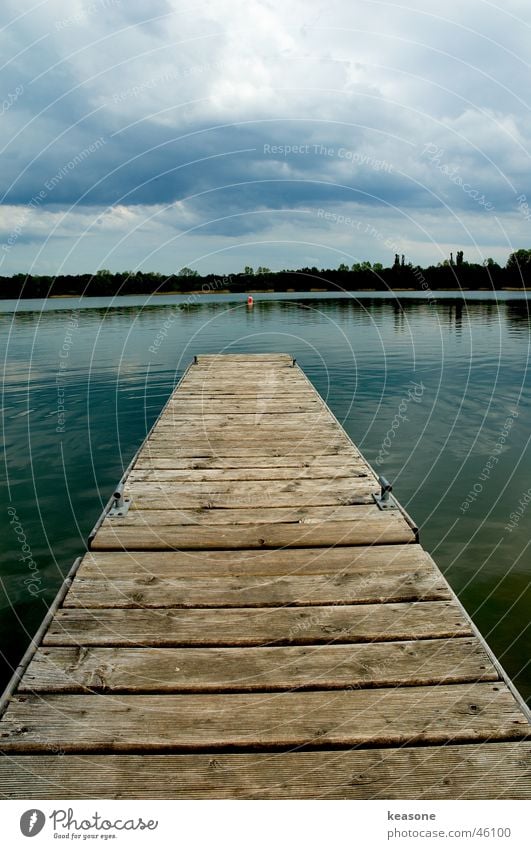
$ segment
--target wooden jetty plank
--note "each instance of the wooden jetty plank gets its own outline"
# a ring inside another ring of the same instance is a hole
[[[240,414],[245,420],[254,419],[250,422],[238,422],[235,416],[215,416],[209,417],[203,416],[185,416],[181,413],[177,416],[174,411],[165,413],[158,422],[157,431],[188,432],[191,426],[204,432],[218,431],[222,434],[230,433],[232,435],[250,431],[254,434],[281,434],[291,439],[299,433],[306,434],[311,431],[315,434],[315,429],[318,425],[320,435],[337,434],[337,425],[330,415],[312,413],[308,414],[301,413],[278,417],[274,415],[262,413],[258,405],[254,414]]]
[[[0,797],[7,799],[86,799],[117,798],[140,799],[263,799],[307,799],[408,800],[531,799],[531,743],[478,742],[473,745],[454,745],[279,753],[226,754],[146,755],[14,755],[0,759]]]
[[[156,527],[166,525],[172,526],[188,525],[251,524],[256,525],[277,523],[316,524],[326,521],[360,522],[369,519],[381,522],[381,527],[387,526],[388,522],[381,519],[381,512],[376,506],[369,504],[314,506],[280,507],[274,508],[265,507],[239,508],[215,508],[199,507],[190,509],[178,508],[171,509],[171,505],[166,505],[168,509],[139,508],[134,502],[128,513],[120,519],[120,527],[131,525]],[[108,518],[103,521],[103,527],[109,530],[116,529],[117,523],[112,519]]]
[[[240,439],[235,435],[225,437],[221,434],[209,437],[199,432],[193,432],[187,437],[179,437],[178,440],[171,435],[162,433],[154,435],[148,438],[148,447],[161,447],[178,444],[179,450],[185,449],[194,449],[199,457],[204,450],[210,453],[223,453],[223,449],[237,449],[241,451],[246,451],[250,461],[255,452],[271,451],[286,455],[307,454],[309,445],[312,451],[326,450],[327,453],[344,452],[349,450],[348,440],[336,434],[329,437],[312,436],[309,431],[296,438],[277,437],[269,436],[260,438],[256,435],[242,433]]]
[[[232,375],[240,371],[244,374],[251,374],[256,373],[264,375],[272,372],[285,371],[292,373],[296,372],[295,364],[293,358],[283,353],[275,357],[263,357],[259,354],[243,354],[239,358],[231,355],[219,354],[213,355],[211,361],[204,359],[205,355],[197,355],[195,362],[194,374],[225,373]]]
[[[282,392],[289,388],[293,388],[296,394],[302,394],[305,388],[300,379],[300,372],[291,368],[259,370],[251,372],[243,367],[226,370],[214,369],[206,370],[195,367],[183,382],[182,387],[186,392],[197,393],[214,388],[221,390],[227,389],[231,390],[240,385],[245,389],[251,389],[264,396],[273,396],[278,392]]]
[[[191,399],[186,404],[186,413],[203,414],[207,397],[208,399],[208,409],[211,414],[235,413],[240,412],[248,414],[252,413],[256,414],[259,408],[261,414],[270,413],[289,413],[306,412],[313,413],[319,406],[319,401],[313,398],[297,399],[290,394],[290,400],[263,397],[258,408],[256,398],[236,395],[233,400],[225,397],[218,398],[212,395],[205,395],[203,399],[195,401]],[[179,408],[183,410],[183,401],[179,401]],[[173,408],[172,403],[168,409]]]
[[[164,454],[147,449],[142,452],[134,466],[135,469],[148,468],[167,468],[189,470],[213,469],[224,470],[239,470],[244,472],[249,466],[249,458],[241,457],[219,457],[213,454],[201,457],[178,457],[176,452],[169,451]],[[268,471],[280,470],[284,472],[289,468],[295,473],[304,469],[320,469],[324,467],[343,468],[356,467],[360,460],[360,455],[350,451],[343,456],[338,454],[309,456],[304,458],[289,456],[266,456],[254,455],[251,462],[253,469],[261,469]]]
[[[215,382],[208,386],[204,385],[200,388],[192,389],[180,389],[178,399],[169,399],[165,412],[180,415],[187,415],[192,421],[195,415],[189,408],[189,404],[195,402],[195,406],[201,406],[200,415],[230,415],[234,416],[255,414],[259,408],[261,414],[269,414],[261,409],[264,399],[284,403],[286,409],[279,411],[278,415],[284,416],[300,414],[302,412],[290,409],[294,403],[302,404],[312,402],[312,408],[309,415],[317,415],[322,413],[327,409],[315,399],[309,399],[307,391],[300,391],[295,384],[286,384],[284,388],[278,387],[272,390],[264,389],[262,381],[255,384],[242,385],[240,381],[231,385],[225,384],[221,387]],[[255,410],[242,413],[231,411],[225,414],[217,412],[211,412],[210,401],[225,401],[231,403],[239,399],[256,402]]]
[[[117,646],[134,645],[147,647],[222,646],[300,645],[404,640],[472,636],[472,631],[464,613],[454,601],[425,601],[406,603],[270,608],[182,609],[96,609],[62,608],[55,616],[43,640],[44,646]]]
[[[506,686],[498,682],[381,689],[234,694],[172,695],[106,695],[48,694],[44,700],[37,695],[19,695],[13,698],[3,718],[0,738],[3,751],[47,752],[51,746],[60,746],[64,752],[90,752],[104,749],[111,752],[214,750],[232,748],[283,748],[308,745],[326,746],[443,744],[458,741],[462,742],[525,739],[529,732],[529,725]],[[41,733],[46,727],[46,741]]]
[[[283,507],[370,504],[374,503],[372,495],[379,491],[374,482],[359,478],[341,478],[337,482],[304,480],[255,482],[215,481],[198,482],[146,481],[128,483],[127,493],[135,502],[137,509],[160,509],[165,507],[180,508],[202,507],[209,508]]]
[[[141,550],[180,549],[196,550],[224,548],[235,549],[353,545],[388,544],[397,544],[416,541],[416,535],[401,515],[386,513],[381,518],[361,521],[357,523],[337,521],[325,521],[317,523],[283,523],[252,525],[203,525],[199,534],[194,526],[152,526],[141,527],[114,524],[102,526],[91,543],[92,550],[135,549]]]
[[[191,502],[195,497],[200,499],[205,495],[226,495],[236,500],[244,500],[247,493],[247,503],[241,506],[252,506],[260,493],[264,493],[264,498],[273,500],[279,496],[288,495],[295,497],[297,493],[311,497],[323,494],[335,494],[334,504],[352,496],[369,496],[374,492],[379,492],[379,488],[373,479],[362,478],[358,475],[349,478],[343,477],[336,480],[295,478],[279,480],[258,481],[248,480],[243,481],[223,480],[191,481],[171,480],[171,472],[169,479],[160,481],[154,479],[150,474],[139,481],[128,482],[128,491],[139,496],[143,493],[167,493],[174,501],[176,507],[189,505],[179,503],[187,494]],[[369,504],[375,503],[371,497]]]
[[[253,427],[264,424],[277,425],[281,429],[306,427],[332,423],[336,422],[328,410],[324,407],[311,413],[282,413],[276,414],[262,413],[259,408],[253,413],[227,414],[211,414],[207,405],[200,421],[207,427]],[[157,427],[171,425],[180,425],[197,426],[198,417],[187,413],[187,400],[182,403],[169,407],[161,415],[158,421]],[[293,393],[289,392],[288,398],[293,397]]]
[[[448,585],[429,556],[425,555],[413,566],[413,558],[404,556],[389,560],[383,567],[375,568],[377,557],[334,557],[335,570],[331,571],[330,560],[322,575],[323,563],[313,561],[313,574],[292,574],[297,563],[304,571],[305,559],[297,558],[287,566],[285,559],[282,573],[278,574],[257,575],[256,571],[249,575],[240,569],[240,574],[219,576],[191,574],[179,575],[168,570],[168,559],[164,561],[162,569],[152,562],[147,570],[141,573],[137,563],[132,567],[127,559],[117,575],[115,567],[109,575],[101,562],[99,568],[86,570],[81,566],[69,594],[64,603],[65,607],[231,607],[343,604],[415,600],[423,599],[438,600],[450,598]]]
[[[201,388],[202,385],[215,382],[219,385],[226,383],[236,383],[239,379],[243,383],[256,383],[267,391],[283,383],[291,383],[302,392],[302,386],[299,379],[301,373],[295,368],[282,366],[278,368],[270,367],[253,369],[248,366],[232,366],[228,369],[217,366],[213,368],[206,368],[195,365],[187,374],[182,383],[183,387],[191,386],[195,389]]]
[[[173,439],[169,437],[155,437],[149,440],[149,449],[175,449],[178,456],[191,456],[199,458],[204,455],[233,456],[246,457],[251,465],[255,452],[262,450],[271,451],[274,456],[295,456],[306,455],[309,444],[315,452],[321,450],[326,453],[341,452],[348,450],[348,444],[330,440],[322,441],[318,439],[312,441],[307,437],[287,443],[279,441],[269,440],[259,443],[249,439],[210,439],[206,437],[196,436],[189,440]]]
[[[177,578],[181,576],[210,577],[230,576],[330,575],[341,581],[343,576],[363,571],[369,576],[374,575],[377,580],[388,572],[400,569],[408,570],[412,574],[429,570],[434,562],[419,544],[403,544],[390,547],[374,545],[369,547],[304,548],[285,550],[281,549],[229,551],[225,550],[144,552],[136,550],[127,552],[105,551],[92,551],[85,554],[77,573],[77,578],[89,578],[100,575],[110,579],[156,575],[160,577]]]
[[[246,365],[251,357],[252,362],[261,364],[265,362],[280,363],[288,363],[291,367],[294,361],[292,355],[285,352],[270,352],[262,353],[223,353],[203,354],[197,355],[196,359],[198,365],[217,363],[220,362],[224,364],[243,361]]]
[[[259,445],[272,441],[277,441],[288,446],[294,442],[299,442],[314,438],[316,434],[316,429],[312,427],[302,426],[296,429],[292,427],[280,428],[270,421],[262,421],[251,427],[246,428],[231,424],[221,428],[210,428],[206,426],[202,417],[197,417],[197,423],[193,426],[189,424],[166,423],[157,428],[156,434],[151,437],[152,441],[156,439],[161,441],[176,440],[182,440],[186,442],[193,440],[199,441],[210,440],[218,442],[233,442],[241,439],[245,445]],[[318,428],[319,440],[338,440],[337,428],[327,425]]]
[[[361,573],[357,575],[343,575],[338,579],[328,576],[234,577],[212,578],[163,578],[153,575],[110,580],[104,577],[76,578],[65,602],[64,607],[103,608],[201,608],[224,607],[263,607],[329,605],[395,601],[442,600],[450,597],[446,583],[437,569],[420,575],[401,569],[395,572],[390,571],[383,577]]]
[[[178,649],[172,648],[87,648],[80,652],[78,648],[42,648],[38,650],[25,675],[19,693],[62,693],[105,692],[136,693],[229,692],[317,689],[322,690],[351,688],[406,686],[498,680],[498,675],[477,638],[462,638],[446,640],[423,640],[352,645],[299,647]]]
[[[166,440],[152,442],[148,440],[145,446],[144,452],[145,456],[157,456],[166,457],[171,456],[183,461],[196,462],[213,462],[224,463],[235,459],[250,465],[257,462],[258,455],[262,453],[260,445],[255,451],[251,447],[233,446],[214,445],[210,443],[205,443],[199,446],[184,445],[178,440]],[[349,455],[349,447],[344,445],[340,446],[327,444],[306,446],[298,443],[293,443],[288,447],[276,445],[268,445],[266,449],[269,459],[278,460],[286,465],[299,463],[308,456],[308,450],[321,453],[323,457],[339,456],[338,462],[343,462],[345,455]],[[359,455],[353,451],[349,456],[355,460]]]
[[[127,479],[131,482],[150,481],[197,482],[222,481],[248,481],[252,482],[276,480],[286,480],[291,481],[304,479],[333,481],[342,478],[368,477],[365,464],[351,465],[338,468],[327,466],[304,467],[298,470],[291,468],[205,469],[201,470],[165,468],[153,460],[145,458],[141,463],[137,463]]]
[[[230,357],[226,359],[221,354],[216,362],[196,361],[193,370],[188,375],[196,380],[205,375],[213,375],[226,374],[230,377],[239,374],[253,376],[261,375],[262,377],[274,374],[283,373],[287,375],[296,376],[298,369],[293,362],[286,359],[266,362],[251,354],[238,361]]]

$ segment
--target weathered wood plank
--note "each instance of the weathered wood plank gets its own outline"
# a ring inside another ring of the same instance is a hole
[[[336,433],[329,436],[312,435],[311,432],[306,432],[294,439],[283,435],[276,435],[261,436],[257,433],[248,433],[242,432],[240,437],[233,435],[224,436],[220,433],[210,437],[200,432],[194,432],[185,437],[179,436],[177,440],[171,434],[159,433],[155,430],[146,443],[150,446],[178,443],[179,447],[205,450],[214,453],[223,448],[246,448],[251,457],[256,447],[257,453],[272,450],[287,455],[295,453],[298,448],[300,453],[307,453],[309,448],[312,452],[327,449],[327,453],[342,452],[347,452],[351,446],[346,436]]]
[[[347,521],[358,522],[365,519],[380,521],[381,512],[374,504],[358,504],[346,506],[332,505],[321,507],[304,506],[269,508],[260,507],[246,508],[211,508],[199,507],[191,509],[178,508],[174,509],[143,509],[133,502],[128,514],[119,518],[105,518],[103,524],[106,529],[128,525],[153,527],[161,525],[174,526],[187,525],[252,524],[257,525],[274,523],[315,524],[324,521]],[[384,520],[382,524],[388,525]]]
[[[251,371],[247,368],[233,369],[220,371],[216,369],[204,370],[194,373],[190,371],[181,386],[195,390],[214,385],[221,387],[228,385],[236,385],[240,380],[243,385],[253,385],[264,392],[275,391],[278,387],[292,386],[298,391],[304,391],[305,386],[301,381],[297,371],[286,368],[267,370],[267,374],[262,371]]]
[[[205,469],[201,470],[172,468],[171,461],[159,461],[155,459],[143,458],[136,465],[128,477],[128,482],[138,482],[143,480],[185,482],[232,481],[257,481],[286,480],[290,481],[304,479],[333,481],[341,478],[368,477],[367,467],[361,463],[357,466],[351,465],[337,468],[324,466],[319,467],[295,469],[291,468],[254,468],[250,467],[246,469]]]
[[[60,693],[104,692],[139,693],[230,692],[377,687],[406,686],[498,680],[499,676],[476,638],[455,638],[450,640],[421,640],[405,642],[331,646],[203,649],[141,648],[42,648],[38,650],[23,679],[19,692]]]
[[[344,455],[334,454],[329,455],[325,454],[303,458],[290,456],[266,456],[254,455],[250,461],[248,457],[219,457],[213,454],[202,457],[184,457],[172,456],[172,450],[163,453],[144,450],[140,455],[134,468],[168,468],[194,471],[207,469],[226,470],[239,470],[245,472],[251,462],[253,469],[261,469],[266,472],[278,469],[284,471],[291,470],[296,473],[305,469],[319,469],[325,466],[337,468],[357,467],[358,463],[363,462],[358,454],[351,452]]]
[[[321,506],[331,505],[374,504],[372,494],[380,491],[375,480],[361,478],[341,478],[336,481],[320,480],[272,480],[260,482],[216,481],[190,482],[148,480],[144,481],[128,480],[126,492],[133,500],[137,509],[186,508],[196,507],[221,508]]]
[[[419,544],[403,544],[390,547],[374,545],[369,547],[301,548],[290,550],[278,549],[229,551],[225,550],[144,552],[135,550],[126,552],[108,551],[91,551],[84,556],[77,575],[83,577],[105,576],[110,579],[127,577],[156,575],[162,577],[218,577],[222,576],[331,575],[340,580],[341,576],[362,571],[380,577],[390,570],[408,569],[412,573],[429,570],[432,560]]]
[[[264,397],[260,412],[281,413],[314,412],[319,406],[319,401],[310,397],[305,400],[291,399],[280,399]],[[257,408],[256,398],[242,396],[231,400],[208,395],[208,409],[211,414],[234,413],[238,412],[251,413],[256,413]],[[195,413],[204,414],[205,406],[205,401],[195,401],[187,401],[184,408],[181,401],[177,402],[182,410],[186,410],[186,414]],[[171,410],[173,402],[168,406]]]
[[[200,374],[189,373],[178,388],[188,391],[200,391],[206,388],[211,389],[236,386],[239,382],[244,386],[253,386],[259,391],[265,393],[275,392],[288,386],[293,387],[296,392],[303,393],[308,386],[300,381],[300,375],[296,370],[284,369],[269,371],[269,376],[244,369],[239,369],[237,373],[232,371],[221,374],[214,370],[204,371]]]
[[[461,608],[453,601],[330,606],[301,608],[170,609],[166,610],[119,609],[89,610],[66,608],[59,610],[43,640],[44,646],[159,646],[254,646],[280,644],[297,645],[385,641],[472,636],[470,626]]]
[[[107,524],[102,526],[91,543],[92,550],[136,549],[140,550],[183,549],[197,550],[206,549],[238,549],[292,547],[387,544],[416,542],[415,533],[401,516],[381,512],[383,518],[364,520],[358,522],[326,521],[318,523],[283,523],[255,525],[203,525],[199,535],[195,526],[170,526],[138,527],[131,525],[118,525],[119,519],[112,526]]]
[[[219,414],[209,412],[210,399],[221,401],[225,400],[232,402],[240,398],[246,401],[253,401],[258,404],[265,398],[272,401],[283,402],[289,407],[294,403],[303,403],[308,402],[308,391],[300,391],[295,384],[280,385],[272,389],[265,389],[261,381],[254,384],[242,384],[238,382],[220,385],[216,382],[209,385],[180,387],[178,395],[170,399],[167,405],[167,411],[174,411],[180,414],[189,415],[189,402],[195,402],[202,405],[204,414],[213,415]],[[311,414],[315,415],[325,412],[327,408],[315,401]],[[280,411],[280,415],[290,415],[289,409],[286,413]]]
[[[233,425],[216,428],[207,426],[202,418],[198,418],[196,426],[189,424],[165,424],[157,427],[156,431],[149,439],[172,440],[209,440],[233,442],[242,439],[245,444],[260,444],[264,442],[276,441],[287,444],[314,439],[317,432],[319,440],[338,440],[339,436],[336,426],[326,425],[317,429],[313,427],[300,427],[296,429],[292,427],[278,427],[270,422],[262,420],[255,425],[244,427]]]
[[[196,361],[198,365],[214,363],[226,363],[231,364],[235,362],[255,363],[274,362],[293,364],[293,356],[285,352],[247,353],[218,353],[197,355]]]
[[[278,460],[284,464],[304,462],[310,453],[329,458],[337,456],[340,462],[344,462],[348,457],[355,459],[359,458],[359,453],[353,450],[347,445],[332,445],[328,444],[307,446],[296,443],[288,446],[259,446],[255,449],[251,447],[236,447],[214,446],[210,444],[202,444],[197,446],[189,445],[184,446],[179,440],[165,440],[152,442],[148,440],[143,448],[143,456],[149,456],[174,457],[179,460],[190,460],[194,462],[206,462],[211,461],[221,463],[228,462],[232,459],[237,459],[250,465],[256,463],[265,451],[267,460],[272,461]]]
[[[104,749],[110,752],[186,751],[237,748],[283,748],[308,745],[323,747],[329,746],[442,744],[459,741],[463,742],[525,739],[529,732],[529,725],[506,686],[499,682],[379,689],[316,692],[180,695],[77,695],[47,694],[46,699],[31,695],[20,695],[13,698],[2,720],[0,747],[3,752],[48,752],[51,746],[58,746],[65,752],[89,752]]]
[[[240,373],[245,374],[253,374],[269,375],[284,372],[290,374],[297,373],[298,370],[294,368],[293,359],[275,360],[271,359],[247,358],[240,360],[233,358],[229,355],[227,359],[222,355],[218,355],[216,360],[205,361],[197,360],[187,374],[192,377],[215,374],[226,374],[230,376]]]
[[[290,363],[266,364],[255,364],[254,367],[248,363],[218,363],[212,366],[204,365],[196,365],[188,372],[187,379],[198,381],[215,377],[219,379],[223,379],[234,380],[234,378],[240,376],[244,379],[262,378],[267,381],[273,381],[280,376],[286,376],[287,379],[296,379],[298,370],[293,368]]]
[[[224,354],[217,354],[217,360],[203,361],[198,359],[188,371],[189,377],[205,374],[216,374],[224,372],[231,374],[238,372],[253,374],[263,374],[285,372],[289,374],[296,374],[301,370],[294,366],[293,359],[288,357],[276,360],[251,356],[240,361],[228,355],[226,359]]]
[[[133,498],[137,509],[147,510],[154,509],[179,509],[194,508],[213,509],[276,508],[345,505],[370,505],[373,501],[372,494],[378,490],[373,486],[359,486],[355,489],[351,488],[339,492],[331,488],[320,491],[297,490],[293,486],[293,492],[268,492],[255,488],[248,492],[243,491],[240,493],[229,490],[225,492],[216,492],[215,488],[218,482],[207,482],[204,492],[187,493],[185,485],[180,492],[171,482],[157,484],[157,482],[141,483],[132,482],[126,489],[126,494]]]
[[[262,413],[259,406],[253,415],[245,414],[246,419],[253,417],[254,421],[242,423],[236,421],[234,415],[230,418],[218,416],[213,417],[218,421],[212,421],[204,416],[177,416],[167,412],[157,425],[157,431],[166,431],[184,433],[189,433],[191,427],[205,433],[214,432],[223,435],[237,436],[241,434],[283,435],[287,438],[294,438],[300,435],[304,436],[310,432],[314,435],[317,428],[320,436],[326,436],[333,434],[337,436],[338,432],[337,424],[331,418],[323,416],[317,417],[314,413],[308,414],[312,421],[305,421],[307,415],[303,413],[294,414],[299,418],[298,422],[289,421],[287,415],[283,417],[284,421],[278,421],[276,415]],[[226,421],[219,421],[223,417]]]
[[[311,494],[331,491],[337,493],[339,498],[348,498],[351,493],[355,494],[379,491],[379,486],[375,485],[374,480],[362,478],[358,475],[351,477],[342,477],[337,480],[296,478],[285,480],[251,481],[214,480],[200,481],[152,481],[148,479],[138,482],[132,482],[128,487],[129,492],[158,492],[162,491],[170,493],[172,497],[181,493],[200,496],[204,494],[229,494],[239,497],[248,493],[252,496],[256,493],[265,492],[267,496],[279,494],[307,493]]]
[[[311,413],[298,413],[276,414],[262,413],[259,408],[253,413],[228,414],[222,415],[209,413],[208,398],[206,405],[202,420],[206,426],[223,428],[227,426],[252,427],[264,421],[276,426],[280,429],[291,427],[297,428],[317,425],[335,423],[334,418],[325,407]],[[183,403],[179,407],[168,407],[165,412],[161,414],[157,427],[173,424],[184,424],[197,427],[197,415],[189,415],[186,411],[187,404]],[[291,393],[286,397],[293,397]]]
[[[76,755],[52,756],[11,755],[0,759],[0,797],[7,799],[98,799],[105,798],[194,800],[205,799],[307,799],[408,800],[531,799],[531,743],[480,742],[473,745],[456,745],[280,753],[177,755]]]
[[[144,463],[142,468],[136,465],[127,478],[128,483],[137,483],[143,481],[169,481],[173,483],[208,483],[212,481],[228,481],[236,483],[240,481],[248,481],[252,484],[258,481],[297,481],[301,480],[322,481],[327,481],[330,486],[333,481],[342,479],[367,478],[369,474],[367,467],[362,464],[335,469],[328,467],[321,469],[301,469],[298,473],[292,469],[205,469],[201,470],[185,469],[168,469],[146,468]]]
[[[449,590],[440,572],[434,567],[412,572],[407,569],[390,567],[383,576],[369,572],[365,569],[332,575],[290,576],[184,577],[164,577],[153,574],[110,579],[104,576],[77,577],[64,603],[64,607],[99,608],[119,607],[163,608],[260,607],[300,606],[397,601],[441,600],[450,598]]]

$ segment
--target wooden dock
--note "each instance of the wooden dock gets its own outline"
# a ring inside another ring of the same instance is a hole
[[[299,368],[287,354],[201,356],[189,367],[133,462],[125,480],[126,507],[104,517],[91,537],[89,552],[77,563],[7,692],[0,727],[0,792],[4,798],[347,798],[352,799],[531,798],[531,753],[529,713],[433,562],[419,544],[413,523],[397,504],[381,510],[373,497],[381,492],[377,477]]]

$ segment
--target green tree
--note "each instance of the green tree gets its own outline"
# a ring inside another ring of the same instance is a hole
[[[180,277],[195,277],[199,276],[197,270],[190,269],[189,267],[182,267],[178,273],[179,278]]]
[[[248,276],[250,276],[254,275],[254,271],[253,267],[249,266],[245,266],[244,270],[244,274]]]
[[[529,271],[531,266],[531,250],[527,249],[519,249],[519,250],[512,252],[509,257],[506,266],[508,270],[514,270]]]

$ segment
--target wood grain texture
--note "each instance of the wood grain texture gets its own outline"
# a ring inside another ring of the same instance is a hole
[[[384,641],[471,636],[471,629],[463,612],[454,601],[431,602],[277,608],[193,609],[100,609],[88,610],[69,608],[59,610],[43,640],[43,646],[121,646],[125,645],[152,646],[254,646],[280,644],[300,645]]]
[[[20,692],[93,692],[152,693],[264,691],[306,689],[332,689],[404,686],[498,680],[499,676],[476,638],[456,638],[448,640],[428,640],[331,646],[183,649],[161,648],[39,648],[24,677]]]
[[[133,500],[138,510],[156,501],[160,509],[169,504],[172,508],[207,507],[265,507],[320,506],[339,504],[374,503],[372,495],[380,490],[375,482],[365,477],[340,478],[335,481],[321,480],[310,480],[228,481],[219,480],[198,482],[145,480],[127,480],[126,492]]]
[[[310,506],[303,505],[286,507],[217,508],[207,507],[161,509],[149,507],[142,507],[133,502],[128,513],[120,518],[106,518],[103,523],[104,527],[109,530],[130,525],[138,527],[146,526],[153,528],[160,525],[174,526],[187,525],[236,525],[241,524],[252,525],[275,524],[319,524],[324,521],[358,522],[368,519],[380,520],[381,512],[374,504]]]
[[[324,751],[283,753],[154,755],[78,755],[50,756],[12,755],[0,759],[0,795],[6,799],[173,799],[307,799],[408,800],[531,799],[531,743],[480,742],[473,745],[358,749],[353,751]]]
[[[239,525],[202,526],[200,535],[195,528],[188,526],[174,526],[138,527],[118,524],[119,520],[110,525],[102,526],[90,545],[93,550],[134,550],[186,549],[193,550],[222,548],[235,549],[294,547],[323,547],[344,545],[397,544],[415,541],[415,534],[402,516],[383,512],[379,518],[357,522],[325,521],[318,523]]]
[[[262,426],[268,423],[272,426],[276,425],[281,429],[291,428],[298,429],[310,427],[318,427],[322,424],[335,424],[335,420],[328,410],[324,407],[312,413],[272,414],[263,414],[259,408],[253,414],[233,414],[217,415],[209,413],[207,405],[199,423],[197,417],[186,413],[187,404],[185,400],[181,405],[170,406],[161,414],[157,426],[165,426],[184,425],[190,427],[195,427],[200,423],[207,428],[224,428],[229,427],[252,428],[258,425]],[[292,392],[287,396],[292,398]]]
[[[356,469],[361,461],[357,452],[349,452],[344,455],[335,454],[309,455],[305,457],[281,456],[274,456],[255,454],[250,461],[244,457],[218,457],[213,454],[201,457],[183,457],[173,456],[171,450],[164,455],[159,450],[155,453],[146,449],[139,456],[134,467],[138,469],[148,467],[180,469],[193,471],[198,470],[239,470],[244,472],[248,468],[268,470],[281,470],[284,474],[288,468],[295,472],[315,468],[319,469],[323,466],[331,467],[335,469],[352,466]]]
[[[140,466],[135,466],[128,478],[128,484],[146,481],[181,483],[195,483],[240,482],[245,481],[255,485],[259,482],[312,480],[325,482],[329,485],[335,481],[345,479],[359,479],[368,477],[367,469],[363,464],[347,466],[338,469],[330,467],[317,467],[299,470],[289,469],[252,469],[210,469],[202,470],[162,469],[152,464],[146,468],[145,463]]]
[[[259,464],[272,467],[278,464],[285,466],[296,466],[307,461],[308,457],[323,457],[328,461],[340,463],[348,462],[349,458],[355,461],[359,458],[359,453],[349,446],[336,447],[332,451],[328,444],[321,446],[313,444],[302,449],[292,444],[284,448],[277,446],[259,446],[253,450],[247,448],[231,449],[225,448],[223,452],[215,451],[210,447],[185,447],[177,440],[168,440],[161,444],[145,442],[142,452],[143,456],[152,457],[163,457],[187,464],[209,464],[209,467],[237,467],[238,462],[241,467]]]
[[[197,400],[179,401],[179,409],[184,411],[188,414],[203,414],[205,410],[206,397],[208,397],[208,410],[210,414],[243,413],[257,414],[257,400],[255,396],[248,397],[236,392],[232,398],[224,396],[217,397],[209,395]],[[261,414],[272,413],[280,413],[284,414],[301,412],[315,413],[319,408],[319,401],[312,399],[298,399],[290,393],[290,398],[283,400],[279,398],[261,398],[260,410]],[[172,403],[170,409],[174,408]]]
[[[99,608],[164,608],[261,607],[336,605],[373,602],[439,600],[450,598],[449,590],[439,571],[435,568],[412,571],[400,567],[396,569],[389,568],[383,576],[363,569],[331,575],[287,576],[172,577],[150,574],[116,578],[99,575],[77,577],[64,603],[64,607]]]
[[[86,752],[104,750],[111,752],[188,751],[240,748],[285,748],[299,746],[407,745],[524,739],[529,733],[529,726],[505,685],[499,682],[382,689],[235,694],[165,695],[77,695],[47,694],[46,698],[21,694],[13,698],[2,720],[0,745],[3,752],[47,752],[51,746],[60,746],[64,752]]]
[[[189,577],[330,575],[339,580],[350,574],[365,573],[366,577],[378,580],[387,573],[403,569],[412,573],[430,571],[433,567],[433,560],[417,543],[391,546],[340,546],[333,548],[301,548],[290,550],[278,549],[229,551],[225,550],[144,552],[140,551],[119,552],[109,551],[95,551],[85,554],[77,574],[81,578],[104,577],[108,579],[155,576],[165,578]]]

